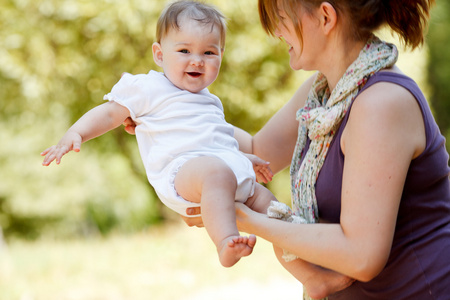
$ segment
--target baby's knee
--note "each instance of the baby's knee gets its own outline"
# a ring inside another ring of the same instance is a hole
[[[225,184],[227,185],[231,184],[233,185],[237,185],[237,180],[235,175],[231,168],[223,161],[218,158],[211,157],[206,164],[205,163],[206,168],[204,176],[205,176],[205,180],[209,181],[213,181],[217,185]]]

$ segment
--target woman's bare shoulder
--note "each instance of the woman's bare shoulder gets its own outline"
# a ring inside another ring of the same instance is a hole
[[[372,134],[379,133],[384,130],[392,134],[396,133],[399,137],[407,138],[411,142],[411,146],[414,150],[414,157],[421,153],[425,146],[425,132],[422,113],[418,102],[408,89],[397,84],[389,82],[379,82],[374,84],[361,93],[355,100],[351,112],[347,126],[351,129],[357,127],[365,126],[372,129],[366,133]],[[399,74],[404,74],[398,69],[391,69],[382,72],[391,72]],[[350,137],[344,131],[343,137],[344,141]]]

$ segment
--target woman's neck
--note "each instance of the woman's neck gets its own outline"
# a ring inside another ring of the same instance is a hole
[[[323,73],[327,79],[330,90],[331,91],[335,88],[339,80],[341,79],[348,68],[358,57],[366,42],[354,42],[344,46],[336,47],[333,49],[330,48],[328,55],[328,61],[325,61],[323,67],[319,71]]]

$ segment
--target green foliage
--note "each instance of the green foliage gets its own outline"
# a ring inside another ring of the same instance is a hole
[[[448,29],[450,26],[450,3],[447,1],[437,1],[437,6],[432,12],[432,21],[430,25],[427,42],[429,47],[429,60],[428,69],[429,83],[431,90],[430,101],[434,110],[434,114],[443,134],[447,136],[447,149],[450,150],[450,87],[449,83],[450,77],[450,51],[447,50],[450,48],[450,37]]]
[[[38,237],[43,227],[55,224],[60,221],[55,218],[48,217],[42,216],[32,216],[32,217],[13,214],[8,208],[8,204],[4,198],[0,198],[0,219],[2,224],[6,224],[3,234],[7,236],[16,235],[24,237],[28,239],[34,239]]]
[[[62,236],[95,233],[106,234],[112,230],[136,230],[174,215],[161,205],[147,181],[134,137],[119,129],[83,145],[81,153],[68,155],[60,166],[41,167],[40,152],[58,141],[67,129],[86,111],[103,102],[102,98],[118,80],[123,72],[144,73],[155,68],[151,52],[157,17],[167,1],[71,0],[0,0],[0,139],[4,142],[0,149],[0,198],[5,209],[0,210],[0,226],[7,235],[18,235],[33,238],[41,234]],[[229,27],[225,55],[220,76],[210,89],[222,99],[228,121],[251,132],[260,128],[274,112],[286,102],[305,73],[293,73],[288,66],[285,46],[264,34],[260,27],[255,0],[225,1],[209,1],[217,5],[228,18]]]

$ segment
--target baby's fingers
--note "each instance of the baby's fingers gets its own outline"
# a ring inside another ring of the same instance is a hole
[[[47,166],[54,160],[56,156],[55,155],[55,147],[57,146],[53,146],[49,148],[48,148],[42,152],[41,153],[40,155],[45,157],[43,162],[42,165]]]
[[[73,147],[73,151],[75,152],[79,152],[81,147],[81,141],[77,141],[79,140],[75,141],[74,140]],[[68,150],[64,153],[62,154],[65,154],[70,151]]]
[[[66,147],[62,147],[52,146],[40,154],[45,156],[44,160],[42,164],[45,166],[51,165],[49,164],[55,160],[56,160],[56,164],[60,164],[62,156],[68,152],[70,150]]]
[[[255,167],[255,172],[257,176],[258,182],[262,182],[267,183],[271,181],[272,181],[273,175],[273,173],[270,168],[266,165],[267,166],[261,167],[259,166]]]
[[[263,183],[267,184],[270,180],[264,175],[260,173],[256,173],[256,181],[259,183]]]
[[[47,155],[47,153],[48,153],[56,146],[51,146],[53,147],[50,147],[41,152],[40,155],[43,156]]]
[[[273,175],[273,173],[271,169],[269,168],[265,168],[261,170],[261,171],[265,177],[268,181],[272,181]]]

